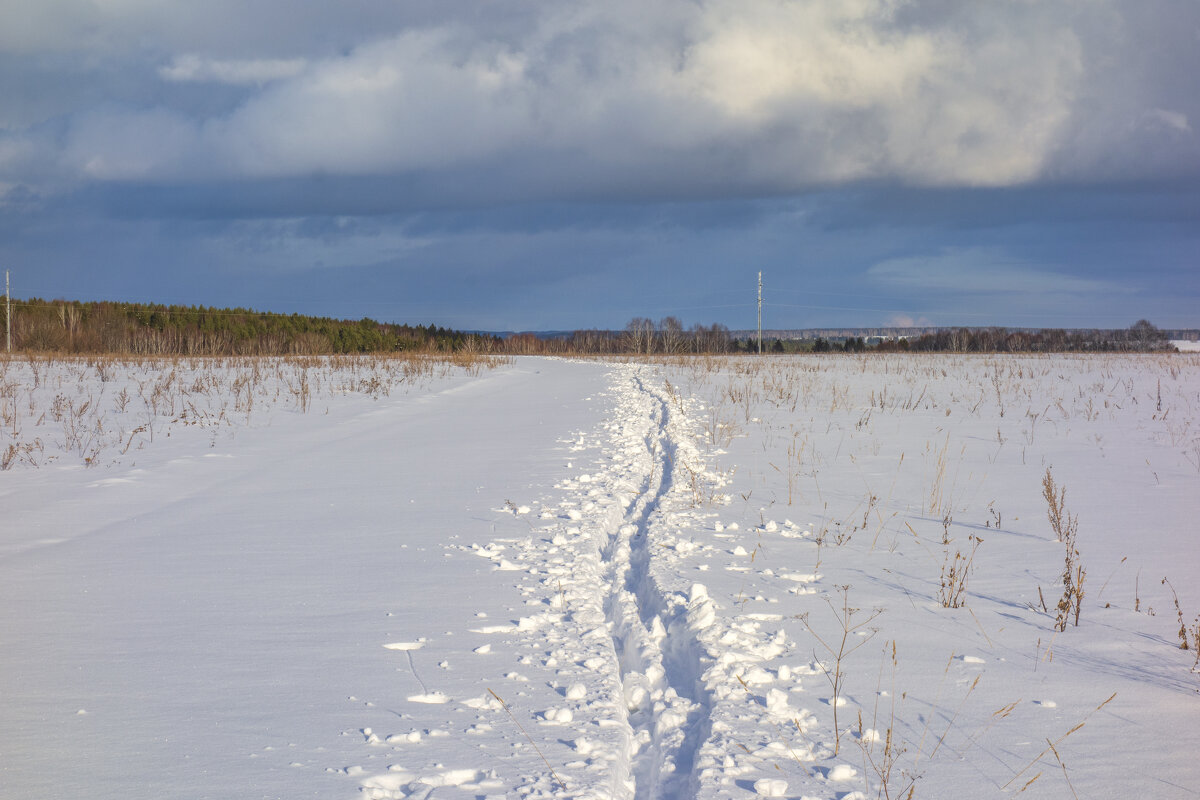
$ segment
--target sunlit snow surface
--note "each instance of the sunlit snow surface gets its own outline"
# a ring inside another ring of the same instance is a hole
[[[405,377],[329,362],[240,364],[110,365],[9,361],[0,382],[7,470],[0,472],[0,796],[119,798],[813,797],[1038,797],[1193,797],[1200,793],[1200,682],[1194,649],[1180,650],[1180,617],[1193,643],[1200,600],[1200,356],[1124,357],[815,357],[681,361],[667,365],[524,359],[473,375],[452,368]],[[1077,562],[1086,571],[1079,625],[1055,631],[1065,552],[1048,523],[1042,485],[1048,469],[1078,523]],[[974,550],[956,609],[940,602]]]

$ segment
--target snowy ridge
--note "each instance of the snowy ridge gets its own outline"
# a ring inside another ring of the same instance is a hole
[[[837,792],[854,770],[845,765],[811,770],[804,764],[835,755],[811,711],[790,706],[789,689],[800,690],[800,675],[821,675],[821,665],[811,661],[794,668],[763,669],[764,663],[792,654],[795,644],[781,627],[781,615],[746,612],[747,597],[713,599],[707,584],[688,579],[686,574],[709,570],[713,556],[726,555],[710,543],[712,534],[723,529],[710,509],[730,502],[718,490],[728,481],[701,452],[698,412],[704,409],[694,398],[683,397],[665,380],[665,392],[649,388],[664,377],[643,367],[630,369],[622,414],[625,453],[641,451],[642,463],[651,463],[650,478],[614,540],[618,552],[609,562],[624,570],[623,613],[614,617],[614,642],[620,654],[634,640],[643,670],[622,675],[632,719],[638,718],[628,690],[638,691],[648,675],[654,678],[652,729],[642,728],[646,746],[641,756],[637,796],[649,798],[728,797],[732,782],[757,795],[776,796],[803,782],[812,793]],[[745,571],[776,584],[779,591],[806,595],[820,575],[774,575],[770,569],[754,565],[754,554],[737,545],[731,552],[737,562],[749,556],[751,566],[727,565],[725,570]],[[812,533],[772,522],[742,534],[736,524],[723,536],[737,540],[774,534],[806,539]]]
[[[676,596],[663,592],[651,575],[650,529],[665,498],[672,490],[680,450],[670,408],[665,398],[649,390],[639,375],[629,375],[624,386],[616,439],[644,477],[638,493],[615,529],[611,530],[601,558],[611,576],[605,606],[618,665],[622,696],[637,750],[631,776],[637,798],[677,798],[691,791],[694,757],[708,730],[710,699],[698,680],[703,652],[694,631],[712,619],[703,587],[698,584],[689,599],[698,601],[693,605],[682,603]]]
[[[564,497],[541,509],[539,535],[472,546],[471,551],[493,561],[497,570],[519,574],[522,590],[541,611],[509,625],[485,626],[478,631],[520,637],[522,650],[548,653],[541,663],[559,675],[565,705],[533,714],[537,724],[586,732],[566,741],[579,758],[530,782],[529,789],[551,793],[563,783],[569,796],[633,800],[684,797],[695,793],[695,756],[709,733],[709,693],[701,679],[702,665],[712,659],[696,634],[715,619],[712,603],[699,583],[688,593],[661,588],[651,544],[656,526],[670,524],[666,506],[686,505],[683,495],[691,495],[679,477],[698,457],[686,434],[686,416],[672,410],[666,398],[649,387],[642,367],[615,366],[608,385],[614,412],[597,433],[583,433],[571,441],[571,451],[600,450],[604,469],[559,483]],[[402,792],[379,793],[377,778],[363,784],[369,798],[406,797]],[[534,512],[529,506],[512,504],[504,511],[521,519]]]
[[[709,567],[724,565],[722,572],[764,580],[780,594],[814,595],[820,575],[789,572],[775,575],[740,544],[723,551],[721,541],[752,543],[767,536],[806,540],[813,532],[773,521],[751,531],[713,521],[714,509],[730,502],[719,490],[728,481],[699,446],[698,400],[680,395],[654,366],[614,364],[607,389],[613,412],[597,431],[578,434],[571,442],[571,451],[600,451],[599,468],[559,483],[564,495],[542,506],[537,535],[473,546],[472,553],[493,560],[496,570],[514,573],[537,614],[478,631],[511,635],[505,643],[545,656],[540,665],[553,671],[564,705],[532,713],[534,722],[561,733],[543,742],[548,762],[563,765],[529,779],[519,791],[536,796],[647,800],[728,796],[733,784],[756,795],[776,796],[805,783],[811,796],[838,796],[856,771],[842,763],[811,769],[806,764],[833,757],[832,736],[810,709],[791,706],[791,691],[802,691],[801,677],[822,675],[822,665],[809,659],[793,667],[764,665],[794,656],[795,644],[782,627],[783,616],[747,609],[751,596],[713,596],[697,571],[719,579],[728,594],[731,580]],[[530,506],[511,504],[504,513],[526,519],[535,513]],[[565,742],[576,757],[560,752]],[[372,798],[407,796],[369,793]]]
[[[717,661],[701,635],[716,624],[717,610],[704,585],[682,579],[676,555],[687,555],[697,545],[679,538],[679,530],[710,515],[695,508],[695,483],[719,483],[720,477],[708,471],[692,439],[694,425],[681,398],[654,389],[650,367],[615,364],[607,382],[612,414],[596,431],[580,433],[569,442],[571,452],[600,451],[600,468],[558,483],[559,496],[543,499],[541,510],[511,502],[501,513],[529,526],[532,536],[498,538],[486,545],[450,546],[491,560],[496,571],[512,574],[534,612],[505,624],[480,626],[475,632],[501,637],[495,647],[517,647],[523,663],[550,670],[561,703],[532,713],[513,702],[510,707],[520,721],[530,716],[537,728],[553,733],[538,744],[554,768],[527,777],[519,790],[526,794],[633,800],[694,796],[699,785],[698,756],[711,731],[712,691],[704,673]],[[373,776],[362,785],[369,798],[403,798],[421,786],[398,783],[394,776]],[[502,706],[476,708],[488,725],[504,726]],[[512,672],[505,678],[525,680]]]

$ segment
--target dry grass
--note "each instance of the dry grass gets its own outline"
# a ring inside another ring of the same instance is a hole
[[[1055,618],[1056,636],[1070,625],[1080,626],[1086,576],[1077,542],[1078,518],[1070,511],[1059,476],[1048,471],[1050,456],[1068,442],[1071,451],[1087,448],[1098,458],[1115,459],[1146,438],[1159,447],[1148,462],[1126,465],[1154,485],[1200,469],[1200,431],[1194,421],[1200,411],[1200,355],[968,355],[866,354],[857,356],[697,357],[660,362],[674,385],[710,401],[704,439],[714,448],[725,424],[736,420],[737,436],[720,441],[743,459],[738,490],[747,515],[788,507],[790,516],[807,514],[813,525],[806,537],[815,550],[816,568],[859,570],[905,571],[928,586],[926,597],[946,609],[966,608],[985,639],[989,634],[968,604],[992,592],[994,560],[1013,554],[1013,534],[1036,537],[1043,512],[1060,544],[1024,548],[1044,586],[1061,575],[1062,599],[1050,591],[1038,612]],[[878,710],[863,757],[872,796],[906,797],[946,734],[929,731],[929,741],[905,741],[893,730],[903,709]],[[837,631],[856,627],[869,613],[860,610],[843,622],[848,601],[833,594],[830,605],[839,622],[835,627],[823,611],[802,622],[825,638],[813,644],[836,699],[847,686],[847,652],[839,652]],[[1006,793],[1064,775],[1061,795],[1070,797],[1068,735],[1050,739],[1040,759],[1054,771],[1022,770]],[[1043,481],[1041,506],[1036,490],[1009,497],[988,488],[988,473],[1000,473],[1007,487],[1020,485],[1013,476]],[[1180,647],[1200,647],[1200,615],[1190,625],[1179,604],[1177,615]],[[928,432],[916,449],[904,435],[913,425]],[[1050,663],[1054,652],[1038,638],[1037,664]],[[844,732],[835,699],[832,705],[838,740]],[[980,594],[972,594],[967,581],[980,581]],[[991,549],[979,552],[985,528]],[[865,542],[853,539],[870,522]],[[905,561],[888,564],[890,552]],[[849,545],[829,552],[827,545]],[[908,597],[919,605],[919,592]]]
[[[979,546],[984,541],[973,533],[968,536],[970,544],[970,551],[964,554],[961,550],[956,550],[952,557],[947,549],[943,564],[938,598],[942,608],[960,608],[966,605],[965,595],[969,576],[974,559]]]
[[[935,759],[955,726],[968,700],[979,686],[981,676],[976,676],[952,713],[943,716],[946,722],[940,733],[931,730],[933,715],[924,715],[919,740],[906,742],[901,732],[900,709],[896,703],[906,700],[909,693],[897,690],[896,677],[899,666],[898,646],[894,640],[884,652],[890,657],[891,679],[889,691],[882,691],[883,671],[881,667],[872,717],[868,727],[860,710],[858,717],[856,743],[863,754],[867,793],[871,791],[869,776],[874,775],[877,782],[876,797],[885,799],[898,798],[912,800],[916,795],[916,784],[924,775],[923,763]],[[955,657],[950,655],[943,670],[934,704],[938,706]],[[995,712],[993,720],[1007,715],[1016,706],[1015,702]],[[883,696],[889,698],[885,716],[881,714],[880,700]],[[926,742],[933,742],[926,752]],[[885,725],[883,733],[876,729]],[[911,761],[906,757],[911,751]]]
[[[839,724],[839,706],[843,697],[846,677],[845,664],[848,657],[870,641],[877,631],[866,627],[883,613],[882,609],[873,609],[862,616],[863,609],[851,607],[849,603],[849,585],[837,587],[842,599],[839,607],[826,597],[826,601],[837,621],[840,632],[838,638],[827,641],[814,627],[807,612],[797,617],[833,662],[832,668],[825,661],[817,660],[831,686],[832,694],[830,705],[832,709],[835,743],[834,755],[838,755],[843,731]],[[857,641],[852,642],[852,637],[864,630],[865,635],[859,636]]]
[[[1063,544],[1065,549],[1064,567],[1062,575],[1063,593],[1057,605],[1055,626],[1058,631],[1064,631],[1069,621],[1073,620],[1075,627],[1079,625],[1081,602],[1085,595],[1084,584],[1087,572],[1079,562],[1080,555],[1076,545],[1078,518],[1067,511],[1065,505],[1066,488],[1056,486],[1051,470],[1048,467],[1043,478],[1043,496],[1047,503],[1047,515],[1057,540]]]
[[[181,426],[202,428],[214,434],[236,422],[250,424],[258,411],[277,407],[303,414],[338,397],[356,394],[377,399],[424,385],[451,374],[476,375],[507,360],[468,352],[439,355],[413,354],[346,356],[241,357],[127,357],[97,356],[65,357],[34,355],[0,357],[0,469],[41,466],[51,461],[74,460],[89,467],[112,462],[153,442],[159,433]]]
[[[501,706],[516,726],[529,742],[537,754],[545,764],[550,774],[563,791],[569,791],[567,786],[559,776],[536,743],[526,730],[517,719],[507,703],[493,690],[489,687],[488,692]]]
[[[1174,605],[1177,615],[1177,622],[1179,626],[1177,633],[1180,641],[1179,649],[1186,651],[1190,650],[1195,652],[1195,657],[1191,669],[1196,672],[1200,665],[1200,615],[1196,616],[1190,627],[1187,623],[1175,588],[1165,576],[1160,583],[1169,588],[1172,594]]]
[[[1056,762],[1061,768],[1065,779],[1073,796],[1078,797],[1070,783],[1069,777],[1058,749],[1072,735],[1084,727],[1091,716],[1105,707],[1116,697],[1115,693],[1089,712],[1082,720],[1055,740],[1046,739],[1047,747],[1011,778],[1000,790],[1006,791],[1020,779],[1027,774],[1048,754],[1053,754]],[[1025,782],[1014,794],[1021,794],[1042,776],[1043,772],[1039,772]]]

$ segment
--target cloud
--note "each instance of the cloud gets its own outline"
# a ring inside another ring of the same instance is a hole
[[[354,175],[447,167],[466,160],[496,155],[530,135],[530,95],[519,56],[494,47],[477,47],[455,54],[457,43],[448,31],[409,33],[359,48],[348,57],[324,60],[298,79],[274,85],[227,118],[209,122],[202,131],[207,145],[239,174],[277,177],[318,171]]]
[[[924,315],[920,315],[915,318],[906,314],[895,314],[888,318],[886,325],[892,327],[907,328],[932,326],[934,323]]]
[[[1160,54],[1146,15],[1177,30],[1200,25],[1200,11],[1152,4],[1150,13],[1123,0],[1102,0],[1089,4],[949,4],[935,0],[735,0],[594,3],[535,0],[519,8],[490,8],[468,13],[455,4],[353,2],[340,17],[278,3],[197,5],[175,15],[159,0],[77,6],[80,16],[29,14],[21,27],[35,44],[0,40],[10,50],[74,46],[93,59],[150,58],[159,86],[63,114],[68,132],[56,140],[62,168],[82,181],[180,181],[284,179],[317,174],[335,176],[395,175],[448,177],[459,198],[502,188],[511,199],[648,195],[672,199],[789,193],[844,183],[878,181],[929,187],[1004,187],[1049,182],[1200,173],[1200,143],[1190,125],[1200,110],[1187,78],[1200,68],[1200,56],[1180,44]],[[203,102],[221,87],[238,87],[236,102]]]
[[[1045,296],[1050,294],[1093,295],[1124,293],[1126,289],[1115,282],[1067,274],[1049,267],[1019,262],[996,248],[946,248],[928,257],[915,256],[885,260],[870,266],[866,272],[868,279],[884,287],[931,294],[988,295],[1024,294]]]
[[[176,56],[170,64],[159,68],[159,74],[164,80],[179,82],[204,82],[208,81],[238,85],[251,84],[260,84],[295,76],[302,72],[307,63],[305,59],[266,59],[222,60],[206,59],[196,55]]]
[[[1148,110],[1144,116],[1147,125],[1153,127],[1161,127],[1181,133],[1192,133],[1192,129],[1186,114],[1181,112],[1158,108]]]
[[[81,115],[69,134],[62,150],[63,162],[85,178],[104,180],[134,180],[161,178],[165,172],[174,173],[183,168],[193,168],[199,147],[197,129],[181,115],[160,108],[134,112],[121,109],[105,109]]]

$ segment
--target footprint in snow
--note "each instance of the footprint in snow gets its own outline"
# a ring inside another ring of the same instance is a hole
[[[439,787],[459,787],[470,790],[499,788],[500,784],[493,772],[468,768],[451,770],[418,776],[406,770],[395,770],[385,774],[372,776],[362,781],[359,789],[368,800],[426,800]]]
[[[499,710],[503,707],[494,695],[487,694],[461,701],[461,704],[469,708],[477,710]]]
[[[553,708],[542,712],[541,717],[540,724],[566,724],[572,722],[574,717],[573,712],[567,708]]]
[[[99,488],[118,485],[135,483],[135,481],[127,478],[108,478],[95,481],[86,485],[89,488]]]
[[[560,694],[569,700],[581,700],[585,698],[587,693],[586,687],[580,683],[574,683],[569,686],[558,690]]]
[[[773,778],[756,780],[753,784],[753,790],[757,796],[773,798],[785,796],[788,784],[785,780]]]
[[[431,692],[427,693],[411,695],[406,698],[409,702],[428,704],[444,704],[449,702],[449,697],[443,693],[439,692]]]
[[[833,767],[815,766],[811,768],[812,774],[829,782],[842,782],[854,780],[858,777],[857,769],[847,764],[839,764]]]

